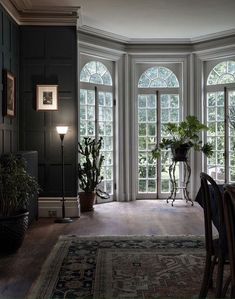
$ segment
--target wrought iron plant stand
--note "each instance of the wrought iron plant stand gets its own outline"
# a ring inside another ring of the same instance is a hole
[[[176,196],[178,190],[181,189],[183,190],[183,195],[187,204],[187,202],[191,202],[192,207],[193,206],[193,202],[189,195],[188,187],[189,185],[191,174],[191,168],[189,164],[188,159],[187,157],[183,158],[177,158],[173,157],[172,162],[169,167],[169,173],[171,185],[171,191],[170,195],[167,199],[167,204],[171,198],[172,200],[171,205],[173,206]],[[176,170],[176,166],[179,162],[183,163],[183,181],[181,186],[178,185],[177,182],[175,174]]]

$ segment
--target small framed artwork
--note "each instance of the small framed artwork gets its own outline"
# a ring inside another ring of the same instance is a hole
[[[43,111],[58,110],[58,85],[37,85],[36,88],[36,110],[39,111]]]
[[[6,70],[4,70],[3,73],[3,114],[4,116],[15,117],[16,115],[16,81],[15,77],[10,71]]]

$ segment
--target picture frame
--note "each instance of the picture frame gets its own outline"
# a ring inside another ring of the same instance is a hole
[[[49,111],[58,110],[58,85],[37,85],[36,88],[36,110],[39,111]]]
[[[11,72],[7,70],[3,70],[3,116],[14,117],[16,116],[16,80],[15,76]]]

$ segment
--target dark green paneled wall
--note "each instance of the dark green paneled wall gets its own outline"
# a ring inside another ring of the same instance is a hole
[[[0,75],[0,154],[9,152],[13,152],[18,150],[18,133],[19,111],[19,59],[19,27],[11,18],[0,5],[0,68],[1,66]],[[2,93],[3,89],[2,74],[4,69],[11,71],[16,77],[16,86],[17,90],[16,95],[16,109],[17,109],[15,118],[3,117],[2,112],[2,100],[3,102]]]
[[[51,197],[61,195],[61,172],[60,139],[56,131],[56,126],[61,124],[69,126],[69,131],[64,140],[65,162],[65,190],[66,196],[75,196],[77,187],[76,180],[77,138],[77,48],[76,27],[48,26],[21,26],[20,29],[20,133],[20,150],[37,150],[39,154],[39,182],[43,189],[41,196],[46,196]],[[58,111],[36,111],[35,107],[36,99],[36,84],[58,84]]]

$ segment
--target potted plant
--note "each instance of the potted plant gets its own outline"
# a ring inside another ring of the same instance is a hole
[[[154,158],[160,158],[161,150],[170,148],[172,153],[173,160],[178,161],[186,161],[189,150],[192,148],[197,151],[202,151],[205,155],[209,157],[212,153],[212,145],[209,143],[204,143],[200,139],[200,133],[204,130],[208,130],[207,126],[199,122],[199,120],[194,116],[186,116],[186,120],[179,123],[178,124],[174,123],[166,123],[166,133],[170,137],[163,138],[161,142],[156,146],[152,152]]]
[[[102,181],[103,177],[101,174],[101,168],[105,157],[101,154],[102,140],[101,136],[98,141],[89,137],[84,137],[82,142],[78,142],[78,151],[80,155],[80,163],[78,163],[78,174],[79,186],[82,191],[83,192],[79,192],[80,206],[82,212],[92,211],[95,200],[96,194],[103,198],[108,198],[109,196],[107,193],[99,189],[98,186]]]
[[[12,154],[6,154],[1,156],[0,161],[0,245],[0,251],[9,253],[17,250],[22,244],[28,225],[28,216],[29,212],[27,210],[28,204],[33,195],[39,192],[39,187],[37,181],[26,172],[25,166],[25,161],[22,157]]]

